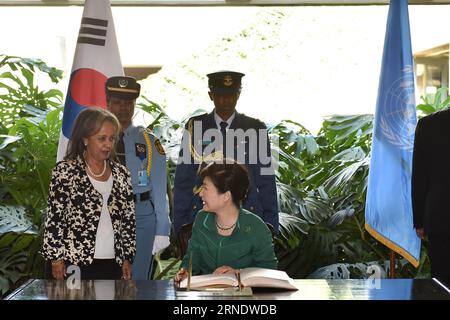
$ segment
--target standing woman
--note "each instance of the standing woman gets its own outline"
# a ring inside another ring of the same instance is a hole
[[[135,209],[129,171],[115,160],[115,146],[121,127],[116,117],[105,109],[89,108],[79,113],[76,119],[65,159],[57,164],[53,170],[50,185],[42,254],[45,259],[51,261],[51,272],[54,279],[65,279],[66,270],[69,265],[77,265],[80,269],[81,279],[131,279],[131,263],[135,254]]]

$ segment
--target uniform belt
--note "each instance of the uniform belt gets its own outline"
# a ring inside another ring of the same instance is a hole
[[[147,191],[139,194],[135,194],[134,196],[134,200],[135,202],[142,201],[140,202],[145,201],[150,199],[150,193],[151,192]]]

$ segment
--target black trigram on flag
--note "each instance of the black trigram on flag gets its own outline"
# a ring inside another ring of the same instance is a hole
[[[83,17],[81,23],[81,25],[78,38],[77,43],[82,43],[100,46],[105,46],[107,30],[108,22],[107,20]]]

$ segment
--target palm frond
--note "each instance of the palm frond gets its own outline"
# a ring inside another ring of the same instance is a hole
[[[367,157],[363,159],[358,161],[345,162],[335,167],[334,173],[324,182],[324,187],[332,193],[338,192],[346,188],[359,170],[366,169],[370,163],[370,159],[371,158]]]

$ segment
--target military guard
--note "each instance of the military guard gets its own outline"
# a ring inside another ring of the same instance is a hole
[[[192,223],[198,210],[202,209],[203,205],[198,193],[202,182],[198,174],[207,163],[214,161],[223,161],[226,157],[246,165],[250,176],[250,189],[242,207],[258,215],[267,223],[271,224],[276,232],[278,232],[279,221],[278,206],[275,177],[271,161],[270,144],[265,124],[257,119],[249,117],[236,111],[235,108],[241,92],[241,80],[244,74],[227,70],[208,74],[209,95],[215,107],[211,113],[193,117],[188,120],[185,129],[176,170],[174,190],[174,226],[177,233],[184,224]]]
[[[122,131],[120,138],[117,144],[117,155],[121,163],[130,170],[136,208],[136,255],[132,267],[132,278],[138,280],[144,280],[151,278],[153,255],[169,245],[170,224],[166,194],[166,184],[167,180],[165,152],[159,140],[148,130],[142,127],[133,125],[132,120],[136,99],[140,93],[140,86],[133,77],[116,76],[108,79],[105,84],[108,110],[115,114],[121,123]]]

